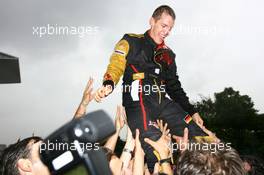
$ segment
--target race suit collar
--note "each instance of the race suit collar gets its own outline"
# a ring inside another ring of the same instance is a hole
[[[144,34],[145,37],[147,41],[149,41],[151,45],[152,45],[155,50],[160,49],[158,48],[163,48],[165,45],[164,40],[161,44],[157,44],[152,38],[149,33],[150,31],[151,30],[147,30]]]

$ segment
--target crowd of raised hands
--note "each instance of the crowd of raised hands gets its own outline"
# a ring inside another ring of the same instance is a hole
[[[113,174],[119,175],[120,174],[127,175],[131,175],[133,174],[138,175],[143,174],[147,175],[154,174],[165,174],[170,175],[175,174],[176,163],[173,157],[172,142],[176,143],[179,145],[186,147],[179,149],[180,152],[184,152],[189,141],[188,138],[188,130],[189,129],[185,128],[183,136],[179,136],[171,135],[169,129],[167,128],[168,124],[163,122],[162,120],[158,120],[152,124],[162,133],[160,137],[156,142],[148,138],[144,138],[144,141],[152,147],[154,152],[158,159],[155,165],[154,170],[151,174],[149,170],[144,158],[145,154],[143,149],[141,145],[140,137],[140,133],[138,128],[135,133],[135,137],[133,137],[132,132],[128,126],[127,126],[125,109],[121,106],[117,106],[115,121],[116,132],[109,138],[103,146],[104,151],[105,150],[107,158],[108,159],[110,168]],[[115,149],[118,139],[120,132],[123,127],[127,130],[125,146],[124,146],[120,158],[115,153]],[[215,139],[215,143],[219,143],[219,139],[210,131],[204,127],[204,131],[211,137]]]
[[[160,130],[161,135],[160,138],[154,141],[149,138],[140,139],[140,132],[137,128],[136,131],[132,131],[127,124],[126,113],[124,107],[120,106],[117,106],[115,120],[114,118],[116,131],[106,142],[102,147],[105,152],[106,157],[109,162],[109,166],[111,170],[114,175],[137,175],[164,174],[170,175],[175,174],[184,174],[179,169],[181,165],[176,161],[180,160],[184,161],[185,158],[175,159],[175,150],[172,149],[172,143],[176,143],[179,147],[177,151],[178,157],[186,152],[187,147],[185,146],[189,144],[188,129],[185,127],[183,136],[170,135],[170,129],[168,129],[168,124],[163,122],[162,120],[158,120],[152,123],[155,128]],[[97,102],[101,95],[96,92],[94,93],[92,88],[94,79],[90,78],[84,91],[81,102],[75,114],[75,118],[82,117],[86,112],[87,106],[94,98]],[[143,142],[148,144],[153,148],[153,152],[157,158],[158,161],[155,163],[154,170],[149,171],[147,164],[145,161],[145,153],[142,147]],[[115,149],[120,135],[120,132],[122,128],[126,130],[126,140],[121,155],[119,156],[115,153]],[[204,125],[200,125],[203,131],[208,134],[208,137],[211,143],[220,143],[220,139],[218,139],[214,133],[207,129]],[[198,139],[199,143],[204,141]],[[208,154],[202,152],[200,154]],[[184,173],[187,170],[183,170]],[[133,133],[135,133],[133,137]]]
[[[140,134],[138,128],[135,133],[135,137],[134,138],[131,131],[128,126],[125,127],[126,121],[126,116],[124,108],[122,106],[118,106],[117,109],[115,121],[116,132],[111,136],[103,146],[106,152],[109,162],[110,168],[114,174],[126,174],[128,175],[133,174],[137,175],[141,174],[145,174],[149,175],[150,173],[147,166],[144,161],[145,154],[143,149],[139,138]],[[172,153],[170,149],[171,136],[167,128],[167,124],[163,124],[162,120],[157,120],[156,127],[160,129],[162,133],[162,135],[157,141],[153,141],[147,138],[144,139],[145,142],[152,146],[161,160],[170,159]],[[124,126],[127,130],[126,138],[126,142],[120,157],[119,157],[114,153],[120,131]],[[171,166],[171,162],[162,162],[164,163],[157,162],[154,169],[154,174],[157,174],[161,172],[165,174],[173,174]]]

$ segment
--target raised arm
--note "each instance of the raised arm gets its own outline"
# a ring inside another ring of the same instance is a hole
[[[122,115],[123,114],[122,112],[123,108],[121,106],[117,106],[116,116],[115,121],[116,132],[108,139],[104,146],[105,147],[109,149],[113,152],[114,152],[116,145],[119,135],[121,129],[124,125],[124,119]]]
[[[94,98],[94,94],[92,93],[93,87],[92,89],[93,83],[93,78],[90,78],[88,82],[84,91],[83,96],[81,102],[78,107],[75,113],[74,118],[78,118],[83,116],[84,114],[85,116],[87,106],[92,100]]]
[[[129,44],[127,40],[123,39],[116,44],[114,51],[111,56],[110,59],[110,63],[109,63],[105,74],[104,75],[102,88],[101,86],[96,92],[95,99],[97,102],[101,102],[101,100],[107,96],[114,90],[115,86],[118,82],[120,78],[124,73],[126,65],[126,57],[129,51]]]

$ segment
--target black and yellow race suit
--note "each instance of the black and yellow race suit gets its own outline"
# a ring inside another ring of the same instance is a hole
[[[133,133],[136,128],[140,129],[142,138],[145,137],[156,139],[160,136],[152,125],[157,119],[161,119],[168,124],[171,134],[182,136],[184,128],[188,126],[189,132],[189,137],[198,136],[205,136],[204,132],[198,127],[191,117],[195,112],[194,107],[190,104],[187,96],[182,87],[177,74],[177,70],[175,60],[175,55],[171,49],[167,47],[164,43],[157,45],[149,35],[148,31],[143,34],[125,34],[121,40],[116,45],[105,74],[103,84],[106,85],[112,85],[113,89],[118,82],[121,76],[123,75],[123,106],[125,107],[127,116],[128,123]],[[165,95],[168,94],[170,98]]]

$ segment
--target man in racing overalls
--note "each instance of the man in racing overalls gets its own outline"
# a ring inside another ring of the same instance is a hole
[[[95,100],[99,102],[105,97],[111,93],[123,74],[123,105],[126,111],[128,124],[133,133],[136,128],[140,129],[142,141],[145,136],[156,140],[160,136],[156,130],[150,125],[158,119],[161,119],[168,124],[171,134],[182,136],[184,128],[188,127],[190,137],[197,136],[204,136],[205,134],[197,124],[203,125],[203,121],[192,105],[189,102],[189,100],[181,86],[177,73],[175,59],[175,55],[172,50],[165,45],[164,40],[169,34],[174,24],[175,18],[174,11],[168,6],[163,5],[157,8],[154,12],[150,20],[150,24],[151,28],[143,34],[125,34],[121,40],[116,45],[105,74],[102,87],[98,89],[95,96]],[[148,149],[146,144],[142,142],[144,150]],[[170,98],[165,95],[168,94]]]

